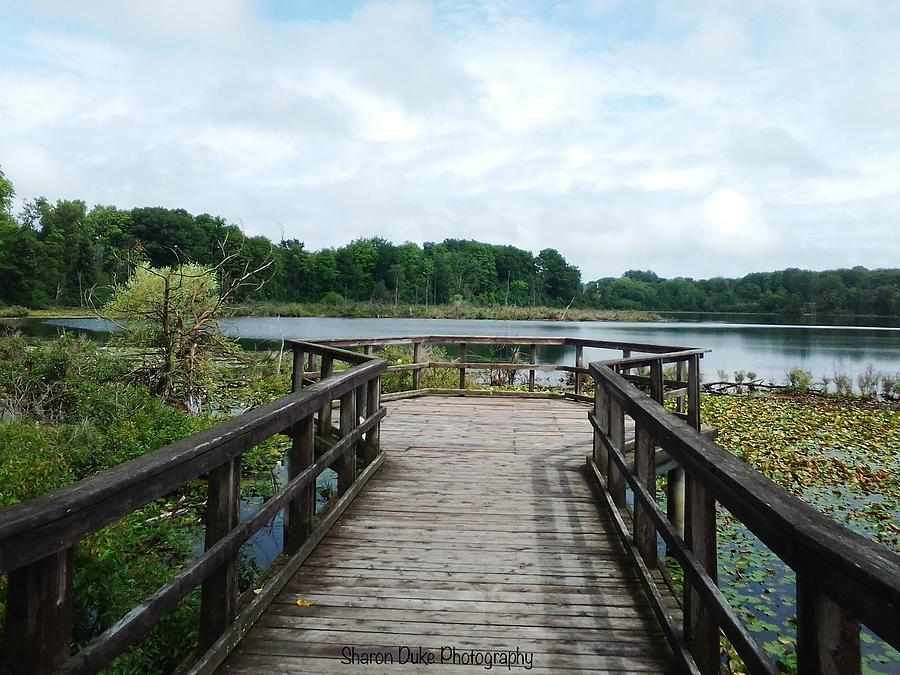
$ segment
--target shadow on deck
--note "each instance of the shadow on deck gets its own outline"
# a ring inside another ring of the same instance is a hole
[[[386,462],[225,662],[222,672],[326,672],[359,669],[359,663],[393,659],[393,668],[424,669],[426,665],[413,663],[422,651],[433,656],[441,672],[451,672],[454,664],[471,673],[473,658],[482,670],[488,657],[501,669],[503,657],[536,672],[582,671],[656,672],[673,670],[672,656],[608,514],[599,510],[585,473],[585,456],[591,453],[592,431],[584,422],[587,406],[567,401],[427,397],[387,403],[388,412],[380,433]]]

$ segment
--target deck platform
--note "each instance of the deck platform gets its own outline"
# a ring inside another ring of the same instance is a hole
[[[381,445],[388,452],[383,466],[219,669],[226,673],[309,672],[484,672],[489,654],[493,671],[507,671],[504,659],[510,659],[514,669],[539,673],[580,672],[672,672],[675,662],[609,517],[599,507],[585,474],[585,456],[591,453],[592,436],[584,405],[561,400],[441,397],[429,397],[390,402],[381,431]],[[433,654],[434,665],[415,663],[423,655]]]

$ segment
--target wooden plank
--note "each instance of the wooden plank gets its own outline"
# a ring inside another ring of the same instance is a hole
[[[360,475],[355,483],[336,503],[299,550],[283,566],[255,598],[243,608],[237,618],[211,647],[189,668],[187,675],[207,675],[215,671],[262,614],[304,561],[312,552],[383,463],[384,455],[380,454]]]
[[[388,458],[381,473],[283,589],[224,666],[225,671],[243,666],[251,654],[284,660],[290,653],[304,653],[304,659],[320,657],[327,645],[428,644],[428,638],[440,639],[439,645],[505,641],[552,650],[555,658],[544,665],[568,664],[570,672],[596,670],[615,654],[619,670],[648,667],[641,659],[650,658],[657,670],[671,669],[672,661],[628,557],[610,533],[610,519],[600,515],[581,466],[592,441],[583,406],[558,399],[450,399],[434,397],[391,402],[381,438]],[[319,670],[330,673],[334,663],[321,660]]]

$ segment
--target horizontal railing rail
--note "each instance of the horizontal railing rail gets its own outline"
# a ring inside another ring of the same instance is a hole
[[[900,557],[885,547],[850,531],[799,499],[699,433],[699,411],[689,401],[700,399],[695,378],[687,377],[689,414],[680,418],[663,408],[663,358],[657,363],[650,362],[650,396],[636,388],[629,376],[616,372],[645,362],[632,359],[589,364],[595,384],[594,411],[588,415],[595,432],[594,451],[588,462],[597,481],[601,485],[618,530],[637,567],[665,633],[687,669],[718,673],[721,629],[752,673],[775,673],[779,671],[762,646],[745,627],[717,586],[716,503],[721,504],[797,574],[798,665],[802,673],[860,673],[860,622],[894,647],[900,649]],[[662,601],[651,571],[659,566],[657,542],[658,535],[684,571],[683,621],[681,626]],[[665,514],[657,502],[655,461],[659,447],[679,466],[669,472]],[[625,457],[624,417],[634,420],[633,463]],[[683,499],[679,505],[672,483],[682,486]],[[690,371],[696,369],[697,354],[688,354]],[[633,493],[633,508],[629,508],[626,487]]]
[[[316,342],[331,346],[365,350],[367,354],[376,348],[410,346],[412,362],[389,365],[387,372],[412,372],[410,388],[385,394],[384,401],[431,394],[454,394],[454,389],[443,388],[437,389],[420,388],[421,371],[428,369],[454,369],[460,372],[456,389],[460,395],[481,395],[482,392],[467,390],[471,380],[467,378],[467,372],[489,370],[511,372],[528,371],[527,387],[528,393],[541,396],[562,397],[583,401],[590,400],[584,393],[584,386],[589,370],[584,360],[584,349],[591,349],[621,352],[621,362],[631,369],[640,369],[664,359],[662,363],[684,365],[690,355],[701,355],[709,350],[651,344],[581,338],[534,336],[499,336],[425,335],[419,336],[347,338],[320,340]],[[467,358],[471,353],[469,348],[476,345],[503,348],[528,348],[528,361],[481,361]],[[541,363],[537,357],[537,347],[571,347],[574,354],[574,363],[567,364]],[[573,375],[571,386],[553,388],[552,392],[536,392],[536,376],[538,372],[550,373],[555,372]],[[458,348],[459,358],[452,361],[439,361],[422,358],[423,346],[442,346],[452,345]],[[678,405],[683,406],[683,391]],[[494,392],[512,396],[512,392]],[[668,379],[665,387],[673,380]]]
[[[100,671],[131,646],[143,639],[163,615],[199,586],[201,590],[197,673],[212,670],[290,577],[382,462],[378,430],[385,411],[380,403],[381,375],[387,370],[384,360],[327,345],[294,341],[293,392],[278,400],[258,407],[193,436],[40,497],[0,510],[0,572],[8,575],[3,652],[3,672],[24,673],[68,672],[91,673]],[[70,658],[73,597],[73,547],[90,534],[205,475],[208,479],[205,551],[131,612]],[[276,434],[287,434],[293,441],[286,454],[287,483],[243,524],[239,520],[241,454]],[[284,560],[278,572],[270,576],[260,593],[239,608],[237,575],[240,547],[284,509]],[[338,501],[316,522],[315,481],[322,470],[334,466],[338,474]],[[340,427],[335,438],[331,418],[333,401],[340,400]],[[316,458],[316,427],[327,448]],[[306,377],[305,364],[314,372],[316,358],[322,363],[314,378]],[[347,369],[334,371],[334,362],[345,362]]]

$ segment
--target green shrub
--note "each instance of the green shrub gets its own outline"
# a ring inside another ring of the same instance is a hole
[[[321,301],[323,305],[330,306],[336,306],[343,305],[345,301],[344,297],[340,293],[333,291],[329,291],[323,295]]]
[[[446,368],[425,368],[420,371],[419,388],[456,388],[458,384],[458,370]],[[389,393],[410,390],[412,386],[412,371],[386,372],[382,377],[382,388],[384,392]],[[388,345],[377,353],[377,357],[384,358],[390,365],[407,364],[412,363],[412,348],[408,346]],[[448,361],[448,356],[445,350],[431,345],[422,345],[420,353],[420,361],[429,362],[435,362]]]
[[[799,392],[807,392],[810,388],[813,382],[813,377],[811,372],[803,370],[799,368],[793,368],[787,372],[788,384],[789,389]]]
[[[29,316],[29,309],[18,305],[12,305],[12,306],[0,308],[0,318],[21,318]]]
[[[74,482],[75,476],[67,447],[59,442],[57,429],[45,427],[27,421],[0,422],[0,508],[38,496],[50,490]]]

